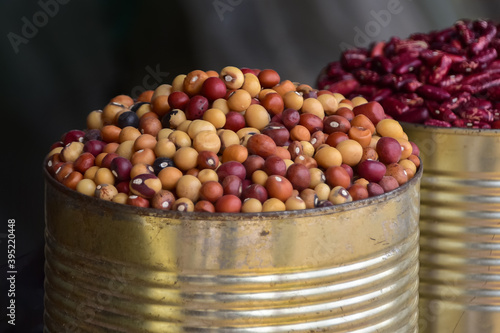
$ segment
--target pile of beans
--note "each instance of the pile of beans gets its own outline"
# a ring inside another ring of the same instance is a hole
[[[375,43],[367,49],[351,49],[343,52],[339,61],[329,63],[318,79],[318,88],[343,93],[346,97],[363,96],[368,100],[380,102],[387,113],[396,120],[414,123],[422,123],[430,126],[493,129],[500,129],[500,35],[497,24],[484,20],[459,20],[452,26],[442,30],[428,33],[416,33],[405,39],[394,37],[388,41]]]
[[[219,72],[197,70],[177,76],[171,83],[143,93],[135,100],[126,95],[115,96],[103,109],[90,112],[87,118],[87,130],[70,130],[52,146],[45,163],[49,173],[62,184],[83,194],[124,204],[167,210],[221,212],[259,212],[307,209],[334,205],[376,196],[395,189],[409,181],[415,174],[420,164],[418,147],[410,141],[398,122],[388,118],[380,104],[358,97],[349,100],[342,95],[281,79],[278,73],[271,69],[258,70],[228,66]]]

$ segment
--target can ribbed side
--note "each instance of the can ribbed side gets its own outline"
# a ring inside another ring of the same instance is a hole
[[[90,198],[73,197],[53,183],[47,181],[47,202],[45,308],[45,332],[373,332],[416,332],[418,324],[418,223],[419,179],[415,180],[390,197],[367,205],[357,205],[341,211],[319,210],[313,213],[250,216],[242,214],[236,219],[219,220],[222,215],[193,215],[189,220],[182,215],[149,214],[140,209],[133,215],[113,203],[101,203]]]
[[[405,124],[404,127],[410,138],[423,148],[421,154],[424,166],[424,174],[421,182],[420,251],[420,315],[419,324],[421,332],[438,333],[463,333],[476,332],[487,333],[500,332],[500,150],[500,131],[479,131],[456,129],[443,129]]]

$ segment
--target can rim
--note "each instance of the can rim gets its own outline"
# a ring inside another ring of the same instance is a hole
[[[51,176],[45,167],[43,167],[43,173],[45,180],[45,186],[50,185],[58,191],[85,205],[89,205],[100,209],[115,210],[119,207],[120,213],[126,214],[164,218],[176,219],[203,220],[232,221],[245,220],[252,219],[267,220],[298,217],[303,217],[305,213],[309,216],[319,216],[347,211],[375,205],[398,196],[406,192],[420,181],[423,173],[423,165],[421,163],[417,171],[412,179],[398,188],[387,193],[373,197],[332,206],[300,210],[278,211],[254,213],[226,213],[218,212],[214,213],[206,212],[184,212],[158,209],[151,207],[146,208],[127,205],[88,196],[71,189],[58,182],[55,178]]]
[[[500,129],[485,129],[471,128],[449,127],[443,127],[426,125],[400,121],[399,123],[405,128],[415,129],[413,130],[431,131],[436,133],[452,135],[465,135],[488,136],[500,136]]]

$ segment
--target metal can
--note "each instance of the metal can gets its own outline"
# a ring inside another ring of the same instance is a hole
[[[409,138],[419,146],[424,170],[421,184],[420,247],[420,331],[441,333],[490,332],[500,332],[500,235],[500,134],[499,130],[487,130],[456,128],[439,128],[415,124],[401,123]]]
[[[411,181],[397,189],[381,196],[335,206],[301,211],[272,212],[255,214],[187,213],[132,207],[89,197],[64,187],[45,173],[46,229],[45,332],[311,332],[418,332],[418,227],[420,170]]]

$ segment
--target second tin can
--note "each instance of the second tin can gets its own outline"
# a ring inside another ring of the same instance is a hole
[[[487,333],[500,332],[500,131],[456,128],[441,128],[402,123],[403,127],[409,138],[419,146],[424,167],[424,173],[421,184],[420,253],[420,332],[439,333],[465,333],[476,332]]]

